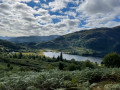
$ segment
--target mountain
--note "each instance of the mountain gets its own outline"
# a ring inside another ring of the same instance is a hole
[[[32,42],[38,42],[45,41],[49,41],[58,37],[60,36],[58,35],[53,35],[49,36],[28,36],[20,37],[16,37],[9,39],[9,41],[19,43]]]
[[[7,40],[11,39],[12,38],[14,37],[6,37],[0,36],[0,39]]]
[[[15,44],[16,43],[12,43],[8,41],[0,39],[0,52],[2,50],[6,51],[7,50],[15,50],[13,51],[20,49],[21,47],[20,46]]]
[[[61,50],[65,52],[68,52],[72,54],[86,55],[97,56],[103,56],[108,53],[111,52],[115,52],[113,51],[120,53],[120,26],[116,26],[118,27],[108,28],[99,28],[87,30],[84,30],[69,34],[62,36],[59,37],[51,41],[39,43],[36,45],[37,47],[42,48],[54,49]]]

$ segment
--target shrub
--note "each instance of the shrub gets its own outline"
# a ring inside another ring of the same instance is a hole
[[[59,90],[61,88],[65,88],[65,90],[85,90],[89,90],[91,84],[96,82],[100,83],[99,82],[108,80],[110,81],[114,79],[115,79],[115,82],[120,82],[120,69],[118,68],[102,68],[100,69],[87,69],[80,71],[69,71],[53,70],[38,72],[18,72],[14,73],[10,71],[11,72],[8,72],[0,73],[0,90]],[[119,88],[119,86],[120,85],[116,84],[111,88]],[[109,86],[105,86],[106,88]],[[97,90],[96,88],[95,90]],[[108,90],[110,90],[109,88]],[[80,89],[79,88],[80,86]]]
[[[82,68],[84,69],[85,68],[89,68],[94,69],[96,65],[88,60],[87,60],[83,62]]]
[[[120,84],[108,84],[104,86],[104,90],[120,90]]]
[[[120,62],[119,64],[120,60],[120,55],[118,53],[114,52],[112,53],[110,53],[105,56],[102,62],[102,64],[103,64],[107,67],[113,67],[111,68],[116,67],[120,67]]]
[[[68,67],[69,72],[70,71],[73,71],[77,69],[77,65],[73,63],[71,63]]]

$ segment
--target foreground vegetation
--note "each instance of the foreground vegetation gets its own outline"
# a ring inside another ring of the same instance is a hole
[[[90,62],[89,60],[83,61],[75,61],[74,59],[70,60],[63,59],[62,52],[57,58],[53,57],[54,58],[45,57],[42,53],[42,51],[37,51],[33,52],[0,52],[0,90],[119,90],[120,88],[120,68],[119,70],[120,65],[118,63],[120,59],[120,55],[116,53],[111,53],[105,56],[103,60],[101,65],[99,65],[96,63]],[[114,65],[113,63],[114,61]]]
[[[5,72],[0,74],[0,89],[3,90],[56,90],[54,89],[59,90],[119,90],[120,88],[120,69],[116,68],[111,68],[91,69],[87,68],[89,69],[87,69],[80,71],[66,71],[52,70],[48,71],[34,72],[18,72],[14,73],[12,72]]]

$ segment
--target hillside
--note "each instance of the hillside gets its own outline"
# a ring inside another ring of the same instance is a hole
[[[26,43],[31,42],[38,42],[45,41],[49,41],[55,38],[59,37],[59,35],[52,35],[50,36],[26,36],[20,37],[16,37],[9,39],[9,41],[19,43],[23,43],[28,42]]]
[[[45,48],[61,50],[68,52],[67,51],[71,52],[69,53],[85,55],[99,56],[103,56],[107,53],[115,51],[119,53],[120,53],[120,26],[116,27],[110,28],[101,28],[86,30],[79,31],[74,33],[68,34],[57,38],[53,40],[48,42],[38,43],[36,46],[40,48]]]
[[[19,46],[14,43],[12,43],[8,41],[0,39],[0,51],[3,50],[3,51],[10,50],[16,50],[20,49],[20,46]]]

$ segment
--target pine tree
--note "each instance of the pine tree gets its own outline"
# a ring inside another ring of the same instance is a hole
[[[60,59],[59,55],[57,58],[57,61],[61,60]]]
[[[17,58],[16,52],[13,56],[13,58]]]
[[[59,65],[59,70],[63,70],[64,68],[64,64],[60,62]]]
[[[22,56],[22,52],[19,52],[18,59],[21,59],[23,55]]]
[[[63,56],[61,51],[60,56],[60,61],[63,61]]]

